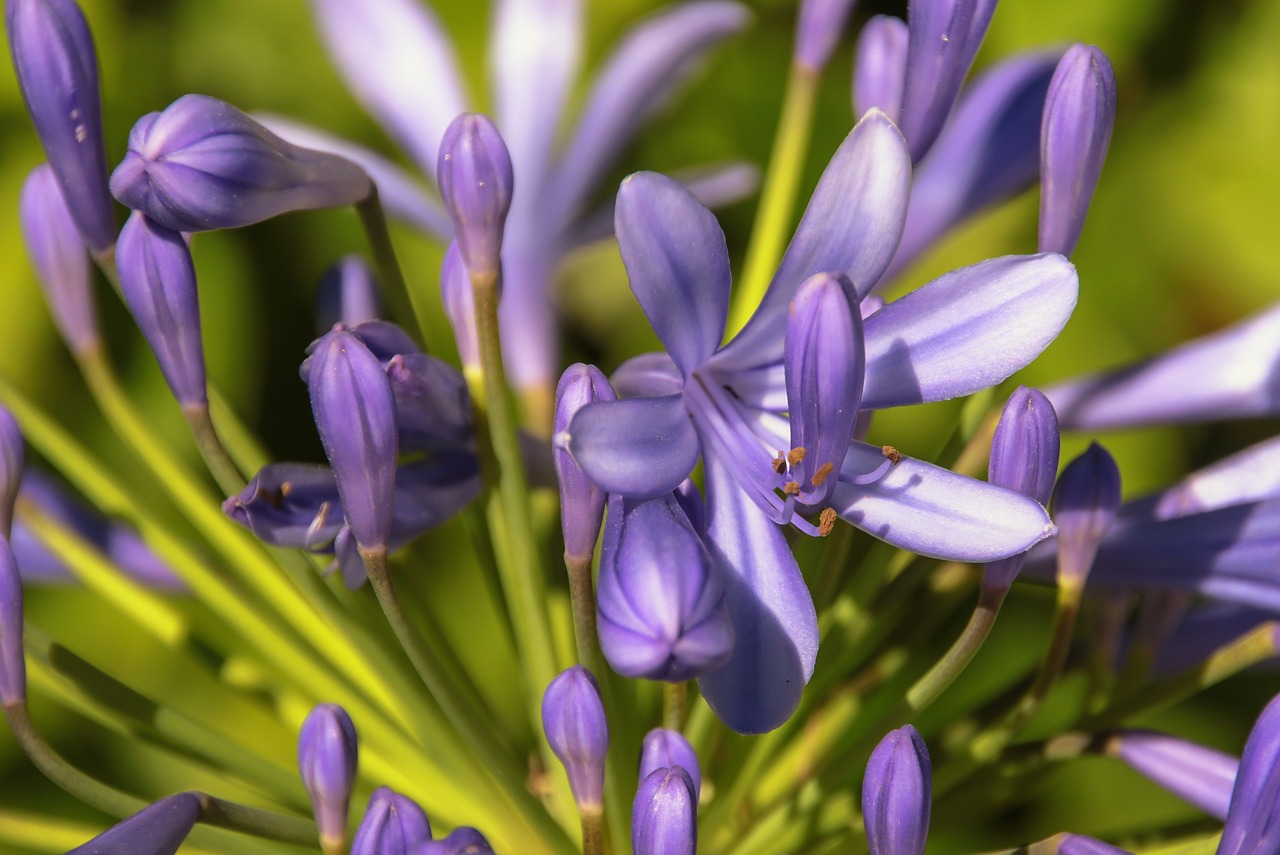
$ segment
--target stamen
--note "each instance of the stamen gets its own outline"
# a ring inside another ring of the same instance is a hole
[[[819,525],[818,529],[820,537],[826,537],[832,532],[837,516],[836,512],[831,508],[824,508],[819,517]]]
[[[868,473],[861,474],[851,479],[846,479],[848,483],[856,485],[864,485],[874,483],[881,479],[889,470],[895,462],[892,458],[888,458],[880,466]]]
[[[834,469],[834,464],[830,462],[826,462],[821,465],[813,475],[811,479],[813,485],[816,487],[822,486]]]
[[[890,445],[884,445],[882,448],[882,453],[884,457],[888,459],[891,463],[895,465],[901,462],[903,455],[894,447]]]

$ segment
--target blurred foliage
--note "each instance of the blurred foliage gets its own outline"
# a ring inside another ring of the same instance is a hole
[[[1280,123],[1280,4],[1269,0],[1078,0],[1072,3],[1002,0],[978,65],[1020,50],[1084,39],[1107,51],[1119,76],[1120,112],[1110,156],[1076,257],[1082,284],[1079,309],[1059,341],[1016,380],[1038,384],[1145,356],[1232,322],[1274,301],[1280,288],[1280,251],[1276,245]],[[99,44],[109,154],[118,161],[133,120],[189,91],[213,94],[246,109],[287,113],[390,153],[388,141],[346,92],[321,47],[303,0],[81,0]],[[297,365],[314,332],[311,291],[324,266],[363,243],[352,213],[296,215],[238,232],[202,235],[195,244],[210,374],[279,458],[322,459]],[[717,54],[689,91],[659,115],[623,159],[625,171],[739,159],[766,164],[789,58],[794,6],[789,0],[753,0],[756,26]],[[0,368],[130,479],[135,467],[107,437],[41,304],[12,212],[0,237]],[[1196,813],[1104,759],[1064,769],[1025,809],[991,820],[1030,838],[1066,828],[1135,838],[1168,825],[1204,830]],[[562,292],[569,357],[597,361],[606,369],[656,342],[629,293],[612,243],[584,250],[566,266]],[[1119,459],[1130,496],[1274,432],[1275,422],[1124,433],[1099,437]],[[91,596],[59,590],[57,603],[36,593],[30,605],[45,629],[79,642],[138,679],[184,679],[162,671],[132,628],[113,614],[94,613]],[[969,224],[902,277],[906,289],[963,263],[1035,248],[1035,191]],[[184,425],[130,320],[104,284],[100,301],[122,369],[158,434],[191,455]],[[1248,678],[1158,718],[1158,723],[1234,752],[1274,682]],[[74,714],[42,702],[35,711],[55,743],[74,758],[114,767],[126,784],[143,764],[160,764],[175,789],[197,783],[169,761],[107,741]],[[41,156],[10,73],[0,75],[0,209],[16,212],[19,184]],[[854,120],[848,95],[853,35],[848,35],[825,80],[807,175],[808,188]],[[486,8],[472,0],[434,0],[464,59],[476,109],[485,108]],[[941,404],[883,415],[874,434],[906,450],[940,448],[959,407]],[[1043,633],[1044,600],[1033,590],[1014,603],[976,666],[954,690],[962,691],[1005,652]],[[446,569],[464,545],[457,525],[436,534],[420,554],[440,556],[418,582],[425,608],[458,620],[440,601],[469,594]],[[586,65],[595,67],[628,22],[658,6],[651,0],[590,0]],[[39,806],[52,789],[32,773],[6,734],[0,734],[0,802]],[[441,250],[403,229],[395,235],[412,286],[435,290]],[[740,261],[754,209],[752,199],[720,213],[736,265]],[[449,328],[437,310],[431,329],[436,352],[452,359]],[[950,850],[983,843],[982,835],[957,833],[934,842]],[[876,12],[903,13],[903,2],[861,3],[859,21]],[[1082,449],[1090,436],[1068,441],[1063,457]],[[485,662],[485,645],[476,644],[474,662]],[[276,745],[274,752],[288,757],[293,744]],[[486,675],[500,686],[502,670]]]

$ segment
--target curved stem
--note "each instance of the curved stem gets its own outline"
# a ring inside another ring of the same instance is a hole
[[[375,186],[367,199],[355,205],[384,287],[384,291],[393,315],[419,345],[425,346],[425,322],[418,312],[400,268],[389,233],[385,215]]]
[[[246,478],[226,450],[213,423],[208,403],[200,405],[185,405],[181,408],[190,427],[198,449],[207,467],[222,491],[229,496],[238,493],[246,484]]]

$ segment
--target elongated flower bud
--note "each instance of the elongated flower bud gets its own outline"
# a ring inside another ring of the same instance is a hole
[[[12,414],[0,404],[0,534],[7,538],[11,537],[14,505],[22,482],[25,460],[25,445],[21,431]]]
[[[1152,731],[1126,730],[1116,734],[1107,742],[1107,753],[1118,758],[1155,783],[1220,820],[1226,818],[1239,763],[1237,758],[1195,743]]]
[[[605,492],[584,475],[562,443],[556,442],[553,453],[560,494],[562,528],[566,555],[579,560],[589,559],[595,548],[604,513]],[[554,430],[557,437],[567,434],[569,423],[581,407],[596,401],[613,401],[616,396],[606,377],[597,367],[576,363],[565,370],[557,386]]]
[[[694,855],[697,847],[696,818],[696,796],[693,782],[687,771],[677,766],[654,770],[641,782],[634,801],[632,819],[632,838],[634,855]]]
[[[79,6],[72,0],[6,0],[6,23],[13,62],[21,90],[37,132],[84,243],[96,254],[115,243],[116,226],[107,187],[97,62],[91,34]]]
[[[366,261],[359,255],[351,254],[334,263],[322,275],[316,296],[317,326],[319,334],[323,334],[339,323],[351,327],[383,317],[383,312],[375,276]]]
[[[1070,255],[1076,245],[1083,227],[1085,216],[1102,169],[1114,125],[1117,96],[1115,75],[1109,60],[1099,48],[1078,43],[1070,48],[1058,64],[1048,90],[1042,121],[1041,138],[1041,199],[1039,237],[1039,251]]]
[[[574,797],[579,809],[585,812],[598,812],[602,810],[605,760],[609,741],[608,727],[602,702],[594,677],[583,666],[577,665],[559,674],[547,688],[542,703],[543,728],[552,751],[565,767]]]
[[[148,114],[138,121],[130,133],[128,154],[111,176],[110,190],[120,202],[172,230],[190,232],[246,226],[291,211],[331,208],[357,203],[368,197],[373,185],[361,168],[339,156],[289,144],[231,105],[206,95],[185,95],[159,113]]]
[[[8,538],[0,537],[0,702],[5,706],[24,704],[26,700],[25,662],[23,648],[23,597],[22,582]]]
[[[1053,495],[1053,516],[1059,528],[1058,543],[1058,585],[1084,586],[1101,541],[1113,522],[1121,500],[1120,473],[1112,456],[1096,442],[1064,468]]]
[[[411,851],[410,855],[494,855],[494,851],[484,836],[475,828],[463,826],[455,829],[442,840],[421,843]]]
[[[678,682],[694,678],[727,662],[733,648],[733,633],[724,601],[724,582],[720,571],[673,495],[641,500],[611,496],[601,558],[598,593],[599,635],[604,655],[614,669],[625,676]]]
[[[677,731],[663,728],[655,728],[648,733],[643,740],[639,765],[639,777],[642,782],[647,776],[660,768],[678,766],[685,770],[693,785],[695,806],[700,794],[701,778],[699,761],[692,747],[682,734]]]
[[[988,479],[990,483],[1014,490],[1047,505],[1051,496],[1059,459],[1060,435],[1056,414],[1048,399],[1038,390],[1020,386],[1011,395],[1003,411],[992,441]],[[1025,553],[989,563],[984,569],[984,586],[1008,590],[1025,560]]]
[[[854,113],[857,117],[865,114],[869,109],[878,108],[896,123],[901,110],[909,37],[907,23],[893,16],[877,15],[868,21],[859,36],[855,57],[853,92]]]
[[[846,276],[821,273],[811,277],[800,286],[787,314],[785,377],[791,432],[791,450],[785,457],[788,466],[782,490],[807,505],[822,505],[830,495],[849,446],[861,399],[865,369],[865,354],[862,325],[856,292]]]
[[[855,0],[803,0],[800,6],[795,45],[795,61],[814,73],[820,72],[826,65],[839,41],[842,32],[855,4]]]
[[[1273,853],[1277,851],[1277,835],[1280,831],[1280,695],[1268,703],[1255,723],[1244,748],[1232,793],[1230,805],[1218,849],[1219,855],[1253,855],[1257,853]]]
[[[100,343],[90,261],[84,240],[72,216],[51,166],[43,163],[32,171],[23,186],[20,198],[20,221],[25,242],[54,321],[70,349],[77,353],[96,347]]]
[[[122,821],[94,839],[69,851],[66,855],[154,855],[174,855],[182,844],[200,817],[202,808],[199,796],[188,791],[161,799]]]
[[[298,747],[298,761],[301,778],[310,796],[323,850],[327,851],[345,841],[350,799],[357,771],[358,750],[356,730],[348,714],[337,704],[323,704],[314,708],[302,725]]]
[[[390,383],[379,361],[357,336],[338,328],[315,343],[309,366],[310,394],[315,421],[336,479],[344,514],[362,554],[387,549],[391,530],[397,451],[396,409]]]
[[[371,796],[363,818],[355,834],[349,855],[406,855],[418,844],[431,839],[431,828],[425,813],[413,800],[386,787],[379,787]]]
[[[869,759],[863,781],[862,804],[865,827],[871,855],[922,855],[928,831],[931,807],[931,764],[927,748],[921,736],[910,724],[887,734],[878,745]]]
[[[511,205],[513,180],[511,160],[503,140],[490,120],[481,114],[461,114],[450,124],[441,142],[437,171],[438,186],[454,225],[462,258],[472,277],[496,277],[499,271],[501,249],[506,217]]]
[[[469,273],[458,243],[455,239],[449,245],[442,264],[441,277],[442,303],[454,332],[456,348],[465,371],[479,372],[481,363],[475,316],[474,296]]]
[[[181,234],[164,227],[135,211],[122,230],[117,250],[117,262],[122,292],[130,310],[154,354],[168,385],[179,402],[185,406],[202,406],[207,404],[206,377],[194,264],[187,243]]]

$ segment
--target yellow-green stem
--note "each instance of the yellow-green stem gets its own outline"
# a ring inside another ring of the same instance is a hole
[[[370,245],[370,249],[382,282],[384,294],[394,317],[416,342],[425,347],[425,321],[418,311],[403,275],[391,241],[386,219],[375,187],[367,198],[355,206]]]

